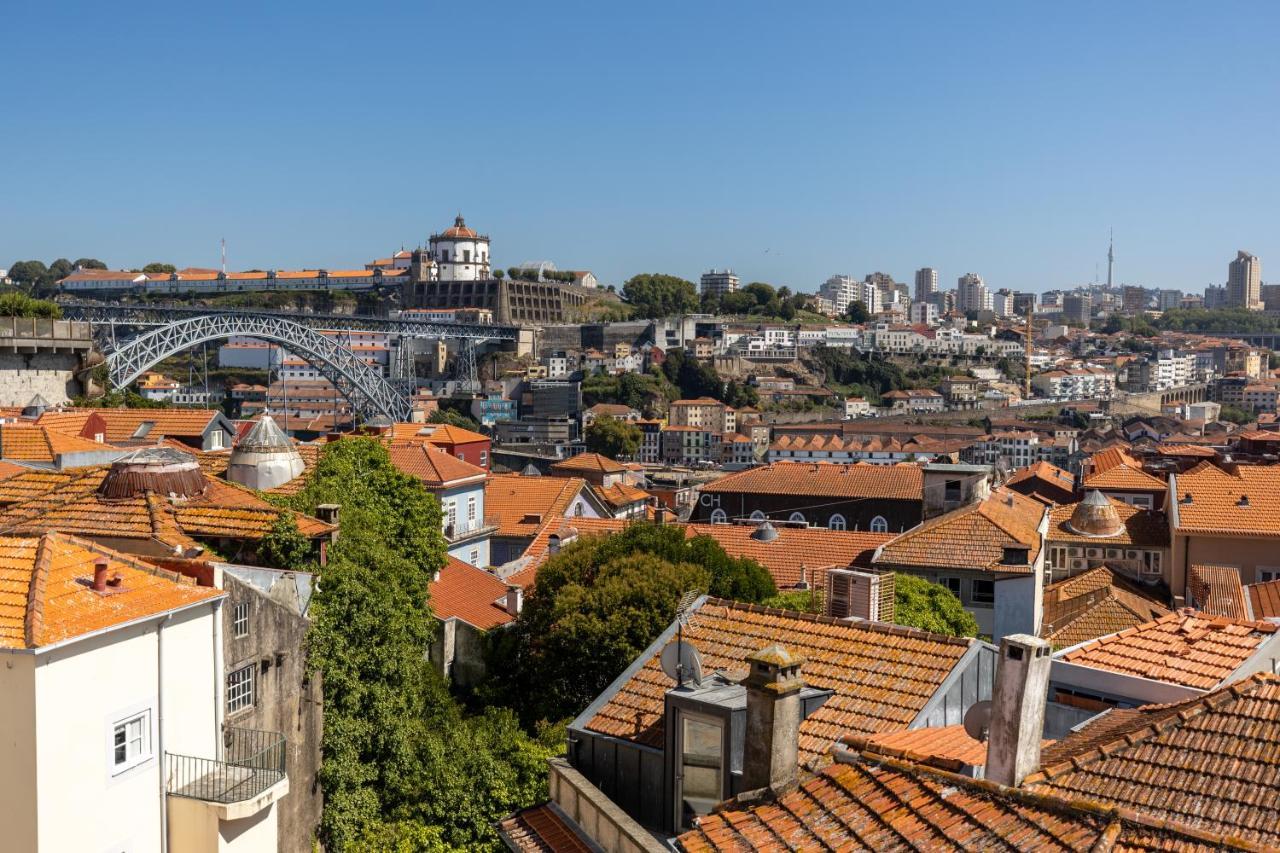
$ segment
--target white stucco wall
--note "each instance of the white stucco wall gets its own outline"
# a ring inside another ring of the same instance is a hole
[[[159,851],[161,846],[163,751],[209,757],[216,756],[220,678],[220,645],[210,603],[174,615],[163,630],[164,678],[157,678],[157,620],[117,630],[39,654],[35,674],[37,771],[35,776],[40,850],[100,850]],[[151,709],[150,757],[138,766],[112,776],[110,746],[113,724],[141,709]],[[163,720],[159,699],[163,683]]]

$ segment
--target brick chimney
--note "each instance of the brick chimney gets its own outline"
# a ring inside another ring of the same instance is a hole
[[[796,783],[798,769],[798,739],[802,713],[800,694],[805,685],[801,675],[802,657],[794,656],[779,644],[770,644],[746,658],[750,670],[744,682],[746,689],[746,726],[743,765],[743,790],[767,788],[778,794]]]
[[[94,572],[92,584],[92,589],[97,592],[105,592],[107,587],[108,581],[107,572],[108,574],[109,560],[104,556],[98,556],[94,562]]]
[[[1003,785],[1016,787],[1039,765],[1051,661],[1051,646],[1046,641],[1027,634],[1011,634],[1001,640],[992,699],[991,715],[988,732],[985,778]]]

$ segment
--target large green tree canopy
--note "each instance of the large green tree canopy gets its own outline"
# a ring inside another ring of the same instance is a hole
[[[629,422],[611,417],[601,417],[594,421],[585,433],[585,442],[588,450],[615,459],[632,457],[639,451],[642,435],[640,428]]]
[[[700,304],[695,286],[692,282],[673,276],[662,274],[639,274],[631,278],[623,285],[622,298],[634,307],[638,316],[645,318],[656,318],[698,311]]]

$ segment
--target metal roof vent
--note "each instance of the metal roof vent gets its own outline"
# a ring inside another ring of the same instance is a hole
[[[769,521],[765,521],[756,528],[751,534],[751,538],[757,541],[766,542],[771,542],[777,539],[778,533],[776,529]]]

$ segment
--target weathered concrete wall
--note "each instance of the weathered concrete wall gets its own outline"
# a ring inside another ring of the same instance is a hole
[[[82,393],[81,386],[74,376],[80,365],[80,357],[74,354],[45,352],[17,353],[0,351],[0,406],[24,406],[38,393],[49,403],[55,405],[67,402],[72,397]]]
[[[254,706],[226,716],[227,725],[282,733],[286,740],[286,770],[289,780],[289,794],[279,801],[278,833],[280,853],[312,853],[312,840],[321,817],[322,801],[318,778],[322,729],[322,692],[318,675],[308,677],[303,646],[308,620],[299,614],[292,579],[282,576],[269,595],[224,571],[224,587],[230,596],[224,606],[223,637],[225,667],[227,673],[251,663],[256,665]],[[237,605],[249,606],[248,635],[236,637],[235,618]]]
[[[660,853],[665,847],[561,757],[550,760],[549,792],[551,800],[561,812],[606,853]]]

